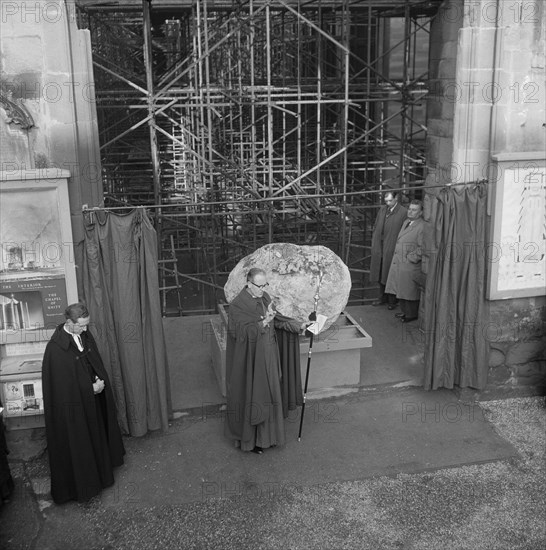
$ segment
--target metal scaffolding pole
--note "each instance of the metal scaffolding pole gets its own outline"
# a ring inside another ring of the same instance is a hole
[[[162,205],[156,218],[161,244],[170,253],[172,236],[186,276],[185,288],[199,296],[188,310],[208,309],[218,299],[223,277],[242,255],[269,242],[293,242],[297,244],[326,244],[345,259],[358,281],[365,275],[371,225],[384,188],[405,188],[412,199],[423,184],[425,133],[423,100],[426,96],[428,24],[441,1],[437,0],[228,0],[212,3],[207,0],[154,0],[151,12],[149,0],[139,3],[119,1],[116,7],[87,1],[79,12],[80,24],[91,32],[106,204]]]
[[[155,204],[161,204],[161,198],[160,165],[156,130],[154,98],[153,66],[152,62],[151,29],[149,0],[142,0],[143,22],[144,50],[144,61],[146,77],[147,91],[148,119],[152,171],[154,200]],[[156,228],[158,243],[158,257],[161,261],[162,252],[161,241],[161,210],[157,211],[157,223]]]

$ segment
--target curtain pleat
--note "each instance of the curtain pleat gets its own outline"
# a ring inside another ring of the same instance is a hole
[[[435,210],[433,246],[433,252],[430,257],[425,293],[425,370],[424,389],[451,388],[455,386],[483,389],[487,382],[489,344],[487,340],[485,286],[486,184],[478,184],[457,189],[445,188],[438,196]]]
[[[159,288],[157,272],[157,240],[156,233],[144,209],[140,208],[122,216],[111,212],[95,213],[85,228],[82,280],[85,300],[91,316],[91,329],[96,333],[98,346],[110,376],[118,409],[118,417],[122,431],[133,436],[142,436],[149,430],[166,429],[168,425],[168,370],[159,298]]]

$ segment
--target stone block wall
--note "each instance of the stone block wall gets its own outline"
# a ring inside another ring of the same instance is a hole
[[[426,186],[436,186],[445,184],[450,181],[450,171],[453,149],[453,123],[456,100],[458,95],[455,69],[456,65],[458,46],[458,34],[463,22],[462,16],[464,4],[464,0],[448,0],[442,4],[431,25],[429,56],[429,84],[430,93],[427,100],[427,165]],[[430,204],[425,195],[425,217],[430,214],[427,210]],[[426,193],[437,194],[438,187],[432,187]]]
[[[464,0],[446,0],[441,5],[436,16],[431,21],[429,55],[429,94],[427,98],[427,142],[426,146],[427,172],[425,177],[424,212],[424,220],[430,220],[435,218],[434,197],[439,193],[440,187],[450,182],[453,151],[453,125],[455,108],[457,97],[456,67],[458,47],[458,33],[463,24]],[[422,271],[427,274],[429,260],[427,251],[433,251],[433,228],[427,224],[424,234],[424,253]]]
[[[457,63],[456,87],[458,94],[454,119],[454,130],[453,165],[457,167],[455,174],[458,183],[488,178],[491,160],[490,155],[495,153],[545,151],[545,132],[544,128],[546,99],[545,79],[546,23],[546,4],[538,1],[510,2],[501,1],[497,4],[494,0],[465,0],[463,26],[459,32],[459,43]]]
[[[432,95],[429,101],[427,115],[428,137],[427,163],[430,167],[426,179],[425,219],[434,218],[433,199],[438,190],[432,186],[490,179],[490,192],[495,182],[491,175],[491,155],[502,153],[546,151],[546,3],[541,1],[444,0],[432,25],[429,72]],[[523,391],[544,393],[546,386],[546,359],[544,333],[546,321],[546,297],[526,298],[488,301],[488,315],[483,321],[484,333],[490,347],[488,384],[483,396]],[[431,250],[430,235],[425,234],[426,249]]]
[[[490,347],[488,384],[483,394],[487,396],[510,392],[529,393],[545,393],[546,386],[546,297],[492,301],[490,305],[490,314],[487,335]]]
[[[21,170],[48,169],[66,170],[70,172],[69,195],[73,236],[76,243],[83,239],[82,204],[97,206],[102,202],[102,187],[97,118],[95,104],[90,38],[88,31],[78,30],[74,2],[65,0],[47,1],[12,0],[0,3],[0,73],[3,94],[8,94],[12,101],[21,105],[32,117],[34,124],[29,130],[11,122],[8,110],[0,109],[0,140],[2,144],[0,170],[13,174]]]
[[[492,116],[491,131],[482,136],[479,132],[473,131],[473,141],[466,147],[473,148],[472,157],[479,163],[478,167],[485,176],[491,161],[488,155],[497,153],[542,151],[546,157],[546,131],[544,125],[546,121],[546,4],[542,2],[522,2],[514,4],[500,1],[497,13],[483,2],[467,4],[475,6],[474,10],[468,10],[468,25],[480,29],[476,40],[484,40],[492,20],[498,25],[497,42],[489,39],[494,49],[494,73],[489,84],[476,79],[480,86],[484,109],[489,105]],[[496,327],[496,335],[490,341],[489,376],[485,395],[501,392],[526,393],[544,393],[546,389],[546,357],[544,331],[546,324],[546,296],[489,301],[490,314],[489,321],[491,327]],[[477,118],[476,111],[468,111],[468,120]],[[496,185],[495,179],[490,177],[490,186]],[[490,147],[485,147],[486,139],[490,139]]]

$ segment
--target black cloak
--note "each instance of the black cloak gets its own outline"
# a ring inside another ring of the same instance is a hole
[[[230,304],[228,312],[229,319],[227,332],[226,371],[227,404],[225,430],[227,437],[239,441],[242,451],[252,450],[256,445],[265,448],[275,445],[283,445],[285,440],[283,418],[302,401],[301,388],[301,376],[299,372],[299,344],[298,333],[301,325],[296,321],[278,314],[268,327],[264,327],[262,322],[271,299],[266,292],[261,298],[252,297],[245,287]],[[293,334],[283,338],[282,353],[279,349],[276,331],[287,331]]]
[[[0,414],[0,508],[1,508],[4,500],[8,500],[14,489],[14,481],[11,474],[7,456],[9,453],[7,446],[4,432],[6,431],[3,422],[2,417]],[[0,407],[2,407],[2,403],[0,399]]]
[[[294,320],[277,313],[274,320],[275,329],[279,350],[279,354],[282,374],[281,381],[283,415],[286,419],[291,411],[297,409],[303,402],[302,384],[300,362],[300,348],[299,333],[300,327],[298,323],[294,323]]]
[[[84,350],[79,352],[72,336],[65,331],[63,325],[58,326],[46,347],[42,368],[42,376],[47,445],[51,476],[51,494],[54,501],[59,504],[69,500],[86,501],[114,483],[113,468],[122,464],[125,452],[117,420],[116,409],[109,379],[93,337],[88,331],[80,334]],[[105,382],[103,392],[95,395],[92,385],[96,375]]]

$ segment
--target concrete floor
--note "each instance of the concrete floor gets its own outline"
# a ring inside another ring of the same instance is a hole
[[[47,456],[25,461],[11,456],[16,491],[10,503],[0,509],[0,549],[72,550],[193,548],[304,549],[444,549],[502,550],[542,548],[546,492],[539,481],[544,473],[543,447],[546,418],[543,400],[532,407],[512,406],[509,416],[491,415],[481,404],[460,402],[450,390],[426,392],[418,386],[421,350],[418,327],[402,327],[386,309],[366,306],[349,311],[374,338],[374,347],[361,355],[361,388],[350,393],[307,403],[302,441],[298,441],[299,411],[286,420],[287,445],[267,451],[260,456],[235,450],[223,436],[222,399],[210,362],[210,350],[203,327],[209,318],[182,318],[165,324],[169,346],[174,409],[180,411],[165,433],[155,432],[140,438],[126,438],[126,463],[116,471],[116,484],[86,504],[54,505],[50,499]]]
[[[421,386],[422,373],[423,339],[418,323],[402,324],[393,315],[400,310],[388,311],[386,307],[354,306],[347,308],[347,312],[357,321],[372,338],[373,344],[371,348],[363,348],[360,353],[360,382],[358,386],[370,389],[384,387]],[[199,412],[203,407],[210,411],[224,403],[225,399],[222,395],[213,369],[211,352],[213,335],[210,326],[210,322],[220,320],[218,315],[164,318],[165,337],[168,344],[168,356],[173,410]],[[313,376],[313,362],[311,362],[310,380]]]
[[[321,408],[307,416],[302,442],[295,439],[297,422],[287,422],[287,445],[256,455],[235,450],[222,436],[222,417],[185,417],[171,423],[168,432],[127,439],[126,464],[116,471],[116,484],[88,503],[53,506],[48,493],[47,461],[45,457],[29,462],[12,462],[17,488],[11,502],[0,510],[0,546],[3,550],[36,549],[42,550],[157,549],[338,549],[487,550],[538,550],[546,540],[544,522],[546,508],[545,467],[543,458],[546,417],[543,400],[533,399],[463,406],[451,393],[406,389],[348,396],[321,403]]]
[[[151,434],[145,438],[128,440],[128,463],[117,475],[117,486],[104,492],[101,499],[105,506],[138,505],[184,504],[210,498],[263,490],[267,487],[312,487],[325,483],[412,472],[506,459],[517,456],[514,448],[499,437],[485,419],[479,407],[460,404],[451,392],[424,393],[419,390],[410,390],[371,395],[362,394],[312,402],[306,408],[302,441],[297,440],[300,416],[296,413],[286,421],[287,442],[284,446],[268,450],[260,457],[234,450],[229,441],[223,438],[223,419],[221,415],[205,416],[174,423],[167,434]]]

